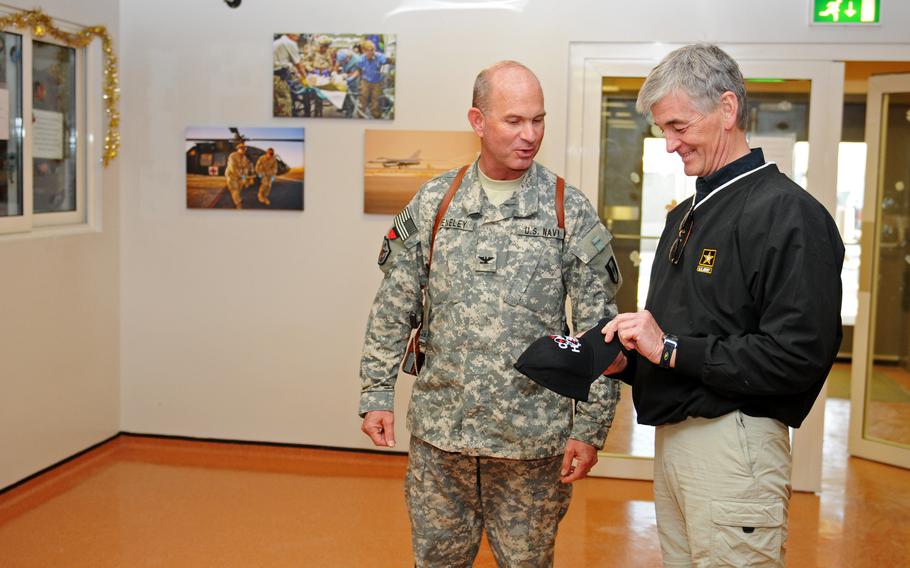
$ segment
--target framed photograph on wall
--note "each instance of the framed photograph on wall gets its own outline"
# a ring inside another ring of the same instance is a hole
[[[304,184],[304,128],[188,127],[186,131],[185,151],[186,157],[186,202],[188,208],[211,209],[246,209],[303,210]]]
[[[364,213],[397,214],[404,208],[423,183],[451,169],[473,162],[480,153],[480,140],[473,131],[415,131],[365,130],[364,189]]]
[[[396,40],[394,34],[326,34],[284,33],[273,35],[273,116],[278,117],[351,118],[392,120],[394,116]]]

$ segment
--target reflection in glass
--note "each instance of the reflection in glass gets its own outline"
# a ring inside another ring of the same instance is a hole
[[[0,217],[19,216],[23,215],[22,144],[21,122],[22,118],[22,95],[21,36],[8,33],[0,33],[0,152],[4,165],[4,173],[0,178]]]
[[[39,213],[76,210],[76,54],[75,49],[36,41],[33,44],[33,82],[32,151],[34,168],[33,179],[34,192],[33,211]]]
[[[867,373],[864,437],[910,448],[910,93],[883,94],[882,135],[880,148],[878,202],[880,213],[878,241],[876,249],[875,322],[875,346],[871,372]]]

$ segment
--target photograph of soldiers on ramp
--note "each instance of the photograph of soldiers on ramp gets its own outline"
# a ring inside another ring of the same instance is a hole
[[[396,35],[384,34],[303,34],[286,33],[273,35],[273,117],[353,118],[390,120],[394,118]]]
[[[303,210],[304,169],[304,128],[189,127],[186,131],[186,192],[188,208]]]

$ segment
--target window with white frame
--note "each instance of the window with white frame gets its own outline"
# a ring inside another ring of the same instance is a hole
[[[35,38],[29,30],[1,30],[0,36],[0,152],[4,165],[4,173],[0,182],[0,234],[30,232],[46,226],[83,225],[87,223],[86,175],[85,64],[85,51],[62,44],[49,37]]]

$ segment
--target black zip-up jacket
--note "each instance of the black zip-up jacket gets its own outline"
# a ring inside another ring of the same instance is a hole
[[[840,313],[842,289],[840,276],[845,250],[832,216],[813,197],[765,160],[758,149],[707,178],[722,182],[696,205],[693,225],[679,264],[672,265],[667,258],[681,221],[692,204],[688,199],[670,212],[656,252],[646,306],[664,332],[679,336],[674,369],[663,369],[638,355],[621,378],[633,384],[633,397],[640,424],[656,425],[678,422],[691,416],[714,418],[738,409],[749,415],[774,418],[798,428],[813,405],[836,356],[842,336]]]

